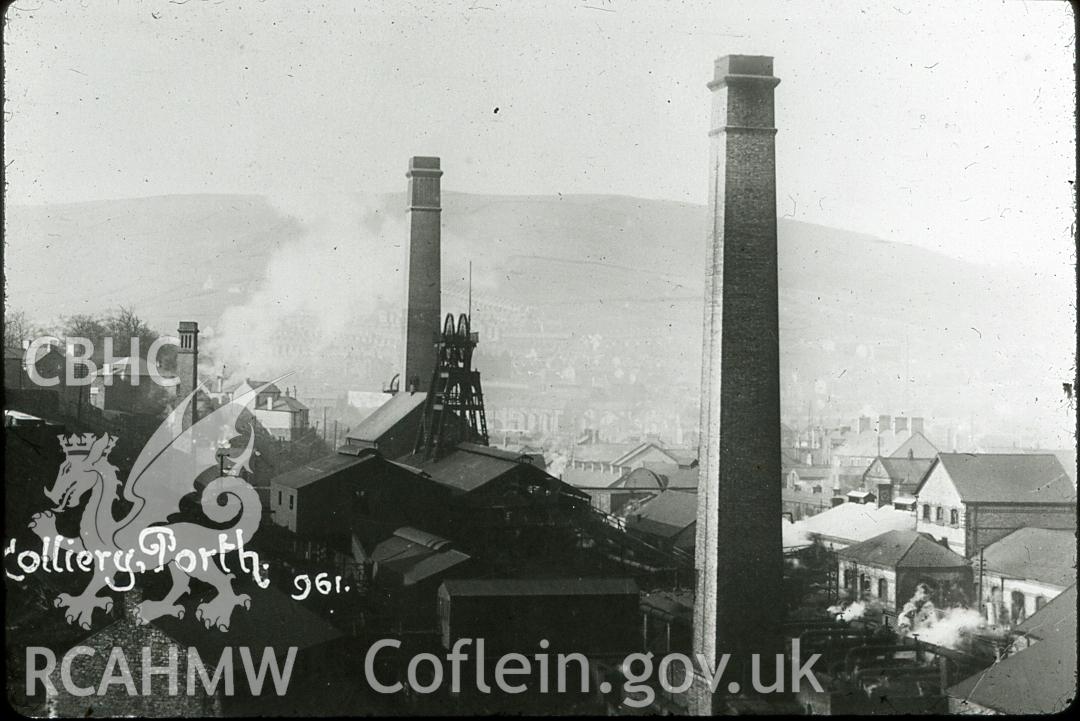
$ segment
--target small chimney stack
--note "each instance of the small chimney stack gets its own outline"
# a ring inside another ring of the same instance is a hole
[[[911,417],[911,430],[912,434],[917,433],[924,434],[924,417]]]
[[[440,157],[411,157],[408,173],[408,219],[410,236],[406,254],[405,271],[406,275],[405,332],[403,371],[404,387],[410,390],[427,390],[432,378],[436,361],[436,343],[440,333],[441,313],[441,179]]]
[[[860,416],[858,420],[858,433],[862,433],[867,432],[871,430],[871,421],[872,419],[868,416]]]
[[[905,416],[896,416],[894,420],[894,430],[897,434],[904,433],[908,432],[908,418]]]
[[[879,415],[878,426],[878,433],[884,433],[892,431],[892,419],[890,415],[881,414],[883,415]]]

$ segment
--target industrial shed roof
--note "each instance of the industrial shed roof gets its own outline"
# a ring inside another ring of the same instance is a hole
[[[665,538],[675,536],[696,522],[697,512],[697,493],[669,490],[660,493],[639,508],[627,521],[628,528]]]
[[[439,460],[426,459],[421,455],[414,454],[401,458],[397,462],[401,465],[420,471],[436,482],[461,492],[470,492],[515,469],[522,464],[494,456],[488,453],[482,453],[459,446]]]
[[[868,504],[846,502],[795,523],[795,531],[812,536],[816,535],[852,543],[858,543],[890,530],[913,530],[916,523],[915,514],[909,511],[899,511],[889,504],[878,508]]]
[[[363,421],[348,435],[349,439],[371,442],[376,442],[414,411],[422,406],[426,400],[427,394],[422,392],[411,393],[405,392],[398,392],[392,396]]]
[[[298,489],[329,477],[345,469],[365,463],[373,459],[373,455],[356,456],[337,453],[331,453],[271,479],[271,483],[281,485],[289,488]]]
[[[463,597],[494,596],[527,596],[550,595],[558,596],[607,595],[626,595],[639,593],[639,589],[634,579],[616,578],[579,578],[526,579],[464,579],[448,580],[443,583],[443,587],[449,595]]]
[[[912,530],[892,530],[838,551],[836,556],[861,563],[894,568],[944,568],[965,567],[969,564],[964,557],[948,549],[925,535]]]
[[[1032,528],[1021,528],[986,547],[981,553],[985,569],[1011,578],[1031,580],[1063,587],[1076,583],[1076,535],[1073,531]]]
[[[937,463],[944,467],[962,500],[967,503],[1075,503],[1077,498],[1076,490],[1058,458],[1052,454],[989,454],[943,453],[938,456]]]
[[[1031,616],[1021,627],[1037,628],[1043,633],[1042,639],[1026,649],[1016,652],[986,669],[949,688],[947,692],[950,697],[999,712],[1013,714],[1046,714],[1059,712],[1067,708],[1077,692],[1076,678],[1076,596],[1074,587]]]
[[[470,556],[450,547],[451,541],[417,529],[405,527],[398,529],[392,537],[379,544],[372,553],[371,558],[377,565],[376,576],[384,569],[391,571],[399,576],[403,585],[412,585],[433,577],[469,560]]]

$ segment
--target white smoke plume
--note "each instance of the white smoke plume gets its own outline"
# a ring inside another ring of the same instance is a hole
[[[971,632],[986,627],[986,622],[978,611],[962,607],[956,607],[941,609],[936,608],[930,598],[929,589],[923,584],[919,584],[914,595],[904,606],[898,619],[897,630],[900,637],[915,636],[921,641],[953,649],[961,649],[964,637]]]
[[[848,622],[863,618],[868,608],[866,603],[860,601],[856,601],[846,605],[840,604],[832,606],[827,609],[828,613],[838,620]]]
[[[273,251],[267,263],[264,277],[245,304],[230,307],[224,312],[207,348],[218,364],[227,363],[232,378],[271,375],[305,369],[281,365],[319,365],[327,348],[339,342],[342,335],[355,326],[356,319],[375,310],[381,301],[402,305],[404,250],[408,237],[403,212],[391,213],[386,202],[379,197],[340,193],[312,193],[269,198],[278,211],[296,222],[299,231]]]

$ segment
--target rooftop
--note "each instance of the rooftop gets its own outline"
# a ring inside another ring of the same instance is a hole
[[[426,400],[427,394],[422,392],[411,393],[405,392],[399,392],[389,397],[386,402],[365,419],[349,434],[348,438],[371,442],[376,442],[392,429],[408,415],[423,405]]]
[[[892,568],[959,568],[968,566],[967,560],[962,556],[948,549],[926,536],[913,530],[892,530],[838,551],[838,557],[863,563]]]
[[[891,505],[876,507],[870,504],[845,502],[808,518],[796,522],[794,530],[800,533],[820,536],[850,543],[859,543],[891,530],[914,530],[916,521],[914,512],[897,510]]]
[[[627,520],[628,527],[662,537],[672,537],[696,522],[697,514],[697,494],[693,492],[667,490],[660,493],[637,509]]]
[[[1077,498],[1076,490],[1058,458],[1052,454],[994,454],[940,453],[937,460],[944,468],[963,501],[969,503],[1075,503]]]
[[[982,553],[984,567],[988,570],[1010,578],[1031,580],[1062,587],[1076,583],[1076,534],[1071,531],[1034,528],[1021,528],[986,547]]]
[[[270,479],[272,483],[282,485],[288,488],[298,489],[322,480],[348,468],[366,463],[372,460],[374,456],[370,454],[359,456],[348,455],[339,453],[331,453]]]
[[[1015,714],[1048,714],[1064,711],[1075,697],[1077,692],[1076,659],[1076,590],[1073,586],[1030,617],[1020,628],[1040,629],[1044,639],[1013,654],[948,689],[948,696],[1002,713]]]

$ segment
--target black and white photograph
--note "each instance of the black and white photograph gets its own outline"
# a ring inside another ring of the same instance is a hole
[[[3,3],[3,527],[6,700],[12,713],[31,718],[1055,714],[1072,707],[1077,693],[1077,6],[1064,0],[535,0],[19,0]]]

